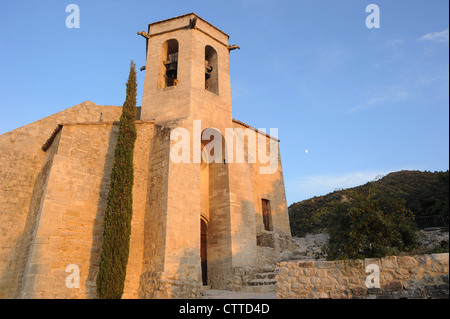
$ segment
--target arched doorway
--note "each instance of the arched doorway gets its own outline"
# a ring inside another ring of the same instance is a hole
[[[201,210],[200,214],[201,224],[200,230],[201,234],[200,250],[201,264],[202,284],[206,286],[208,283],[208,279],[207,272],[208,274],[207,261],[207,234],[209,214],[209,169],[208,160],[209,154],[207,154],[206,150],[203,144],[201,145],[202,155],[202,159],[200,168],[201,180]]]
[[[224,160],[226,152],[226,145],[223,136],[220,131],[214,128],[207,128],[202,131],[202,159],[200,167],[201,195],[201,260],[202,282],[214,289],[224,289],[230,281],[231,267],[231,234],[228,166]]]
[[[207,230],[208,224],[207,226],[207,222],[202,216],[201,221],[201,239],[200,250],[201,262],[202,282],[205,287],[208,283],[207,274]]]

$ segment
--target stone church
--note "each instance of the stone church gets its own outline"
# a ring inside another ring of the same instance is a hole
[[[134,158],[133,214],[129,257],[123,298],[197,298],[205,287],[243,291],[262,291],[274,289],[273,267],[281,252],[292,245],[278,138],[232,118],[229,61],[229,54],[239,46],[227,44],[230,36],[193,13],[149,24],[147,31],[137,32],[146,43],[146,59],[142,106],[138,108],[136,123],[137,131]],[[100,105],[87,101],[0,136],[0,298],[96,298],[96,276],[98,271],[103,230],[103,223],[121,107]],[[191,150],[183,162],[170,159],[179,139],[173,132],[179,128],[188,133]],[[263,174],[261,169],[269,164],[252,155],[251,140],[264,141],[258,144],[258,151],[267,154],[275,147],[275,170]],[[208,129],[213,129],[215,139],[223,139],[222,150],[208,146],[214,138],[203,133]],[[239,155],[236,146],[245,145],[244,161],[230,160],[229,154]],[[225,139],[227,129],[232,129],[231,142]],[[201,152],[201,160],[194,159]]]

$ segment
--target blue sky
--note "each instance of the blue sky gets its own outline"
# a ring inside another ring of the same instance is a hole
[[[194,12],[230,35],[230,44],[238,44],[242,50],[231,51],[230,59],[233,117],[258,128],[278,128],[288,204],[342,188],[361,185],[377,176],[404,169],[438,171],[447,170],[449,166],[449,5],[447,0],[372,1],[356,0],[326,0],[282,1],[278,0],[178,1],[126,1],[110,0],[32,1],[2,0],[0,6],[0,134],[4,133],[87,100],[103,105],[122,105],[125,98],[125,85],[131,58],[139,67],[145,64],[145,40],[135,32],[147,29],[148,23],[188,13]],[[80,9],[80,29],[68,29],[65,24],[67,4],[76,3]],[[367,29],[365,7],[372,2],[380,7],[380,28]],[[142,98],[144,72],[138,72],[138,105]]]

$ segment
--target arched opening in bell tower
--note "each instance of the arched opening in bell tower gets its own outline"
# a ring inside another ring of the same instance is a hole
[[[219,93],[218,69],[218,60],[217,51],[211,46],[207,45],[205,48],[205,89],[210,91],[218,95]]]
[[[160,52],[159,71],[158,82],[157,84],[158,88],[163,88],[167,87],[176,86],[178,82],[178,57],[179,45],[177,39],[171,39],[166,41],[162,44]]]

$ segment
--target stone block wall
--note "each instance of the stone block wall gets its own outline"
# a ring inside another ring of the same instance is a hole
[[[144,232],[144,243],[142,273],[140,278],[139,293],[139,298],[163,298],[168,296],[165,288],[160,286],[161,275],[164,271],[165,235],[165,231],[167,220],[165,212],[167,211],[168,185],[168,177],[169,165],[168,161],[170,150],[170,129],[166,129],[156,124],[153,135],[150,153],[148,178],[148,204],[145,211]]]
[[[112,106],[101,106],[89,101],[87,101],[9,132],[0,135],[0,298],[7,298],[16,292],[12,291],[16,288],[17,276],[23,269],[20,250],[26,247],[22,243],[27,241],[29,233],[25,231],[34,209],[31,205],[39,205],[32,197],[36,189],[45,179],[43,166],[46,154],[41,148],[57,126],[61,123],[96,122],[101,118],[105,121],[113,121],[119,119],[122,107]]]
[[[277,263],[277,298],[284,299],[395,299],[412,298],[416,299],[439,298],[448,298],[449,282],[449,253],[431,255],[391,257],[376,259],[369,259],[353,261],[292,261]],[[376,265],[379,271],[379,287],[367,287],[366,281],[369,276],[376,276],[368,265]]]
[[[10,298],[96,298],[96,277],[98,270],[103,232],[103,220],[118,129],[117,122],[104,122],[102,123],[66,124],[56,135],[51,146],[47,149],[43,167],[37,178],[25,230],[26,235],[20,247],[20,256],[15,273],[14,289]],[[137,137],[134,157],[135,169],[135,181],[133,189],[133,207],[132,234],[130,240],[130,254],[123,298],[136,298],[142,264],[143,234],[143,225],[147,195],[147,187],[149,150],[148,146],[152,135],[153,123],[137,122]],[[76,265],[79,271],[79,287],[68,287],[66,281],[69,274],[65,268],[69,265]]]
[[[199,295],[201,290],[200,255],[200,204],[198,200],[200,196],[200,173],[199,164],[189,163],[173,163],[170,159],[171,146],[176,142],[170,140],[171,127],[178,127],[178,121],[159,122],[155,127],[150,154],[149,187],[149,200],[145,219],[143,272],[140,279],[139,298],[178,298],[195,297]]]

